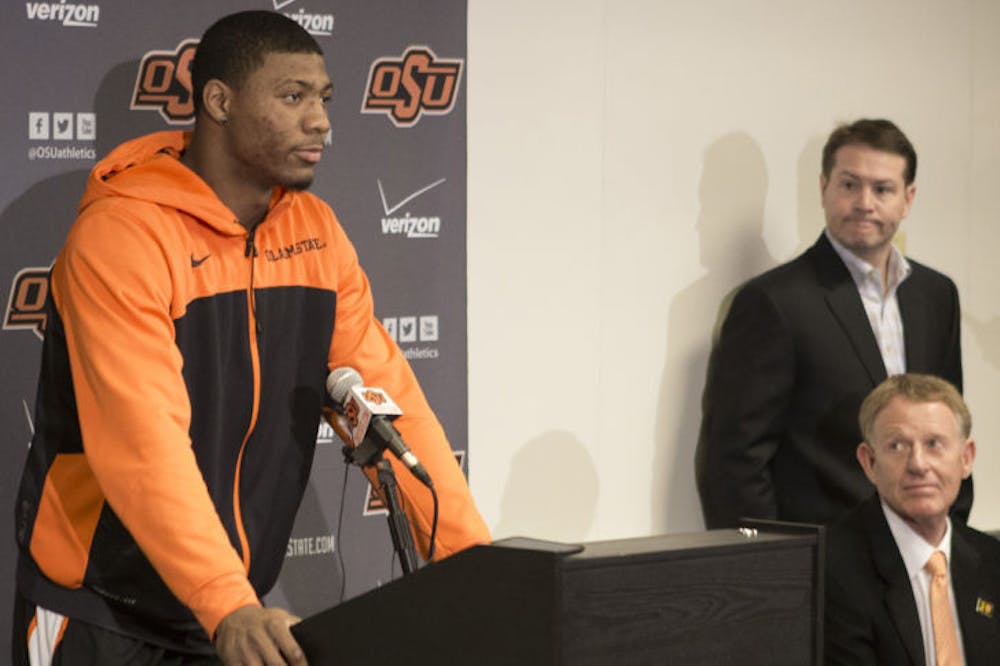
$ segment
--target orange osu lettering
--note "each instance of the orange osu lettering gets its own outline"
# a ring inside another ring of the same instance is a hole
[[[43,337],[47,321],[47,309],[50,291],[49,286],[49,268],[33,268],[24,268],[17,273],[11,290],[3,329],[32,329],[39,338]]]
[[[151,51],[146,53],[139,66],[131,109],[150,109],[158,111],[167,123],[176,125],[190,123],[194,118],[194,106],[192,94],[191,65],[198,41],[189,39],[180,43],[175,51]]]
[[[457,96],[463,60],[441,60],[426,46],[410,46],[401,59],[381,58],[372,64],[362,111],[366,113],[387,113],[396,126],[405,127],[415,125],[422,113],[445,114],[452,110]]]
[[[352,429],[357,428],[359,421],[359,409],[357,404],[352,398],[344,404],[344,416],[348,421]]]
[[[381,486],[376,487],[369,483],[366,493],[366,499],[362,513],[363,516],[382,515],[388,513],[387,505],[383,496],[384,490]]]
[[[386,403],[386,399],[384,395],[380,392],[369,389],[364,392],[363,396],[367,403],[368,402],[377,405],[381,405]]]

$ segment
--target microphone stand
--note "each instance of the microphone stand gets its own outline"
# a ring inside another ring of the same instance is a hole
[[[417,569],[417,556],[407,518],[400,502],[396,477],[389,462],[383,457],[381,448],[366,437],[359,446],[344,446],[343,451],[346,461],[350,464],[355,464],[363,468],[373,468],[381,489],[388,513],[388,524],[392,542],[404,575],[410,574]]]
[[[388,512],[388,525],[393,544],[400,561],[402,572],[406,576],[417,569],[417,557],[407,517],[402,509],[399,498],[395,475],[389,462],[380,456],[375,466],[378,480],[382,489]]]

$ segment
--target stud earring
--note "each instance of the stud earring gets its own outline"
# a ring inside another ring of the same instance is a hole
[[[227,126],[229,121],[227,116],[222,116],[218,121],[223,127]]]

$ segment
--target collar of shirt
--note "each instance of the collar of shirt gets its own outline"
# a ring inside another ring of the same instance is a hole
[[[913,271],[910,263],[895,246],[890,244],[890,253],[887,266],[887,279],[888,289],[883,291],[880,271],[873,266],[856,255],[836,240],[827,228],[824,233],[836,252],[848,269],[859,291],[863,291],[866,285],[874,284],[877,288],[881,300],[882,293],[893,294],[898,287],[909,275]]]
[[[923,567],[934,552],[938,550],[944,552],[950,568],[951,554],[952,527],[950,518],[947,518],[946,531],[940,543],[936,546],[930,544],[898,515],[885,501],[881,499],[881,505],[891,531],[904,562],[909,579],[923,572]]]

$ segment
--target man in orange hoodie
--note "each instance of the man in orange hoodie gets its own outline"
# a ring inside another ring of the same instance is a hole
[[[402,353],[375,318],[371,293],[353,247],[329,207],[308,192],[329,128],[327,104],[333,89],[317,42],[296,23],[275,12],[249,11],[222,18],[205,32],[191,68],[197,120],[193,133],[161,132],[124,143],[94,167],[74,226],[52,269],[52,307],[44,347],[34,438],[15,507],[19,553],[14,634],[15,664],[199,663],[304,664],[304,658],[288,627],[298,619],[282,609],[262,607],[260,599],[275,583],[311,464],[328,371],[345,365],[357,368],[368,384],[385,387],[405,413],[395,423],[433,478],[442,506],[435,547],[438,558],[490,539],[445,437]],[[399,489],[419,547],[429,553],[431,496],[417,480],[401,472]]]

